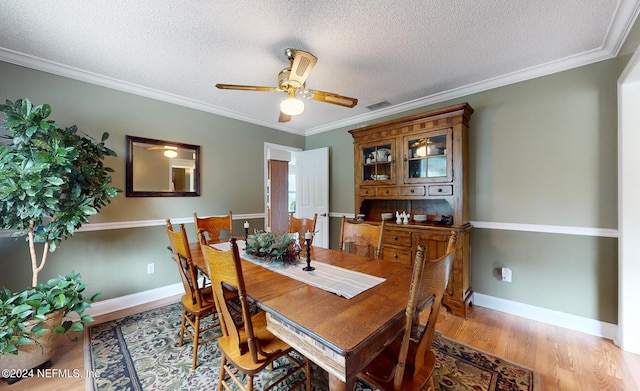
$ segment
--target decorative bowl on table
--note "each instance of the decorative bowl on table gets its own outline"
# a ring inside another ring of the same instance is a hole
[[[391,220],[393,217],[393,213],[381,213],[381,216],[382,220]]]
[[[246,241],[246,245],[245,252],[255,257],[270,261],[279,261],[285,263],[298,263],[301,248],[289,234],[285,233],[284,234],[275,232],[255,231],[253,235],[249,235]]]

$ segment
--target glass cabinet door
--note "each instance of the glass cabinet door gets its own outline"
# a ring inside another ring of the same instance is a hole
[[[393,168],[395,163],[395,143],[391,141],[387,141],[380,143],[363,145],[361,151],[361,164],[362,168],[361,173],[361,184],[379,184],[381,180],[383,184],[395,183],[395,173]]]
[[[437,182],[447,181],[451,181],[452,177],[451,142],[452,138],[451,129],[428,132],[404,137],[405,164],[404,171],[404,183],[410,183]]]

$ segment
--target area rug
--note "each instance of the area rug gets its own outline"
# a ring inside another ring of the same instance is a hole
[[[87,379],[87,389],[96,391],[177,390],[216,390],[220,363],[220,355],[215,342],[200,346],[198,354],[198,368],[191,370],[192,354],[192,344],[188,341],[182,347],[178,346],[182,307],[180,302],[89,327],[85,341],[85,370],[89,370],[96,375]],[[531,370],[477,350],[444,337],[437,333],[432,347],[438,357],[433,379],[437,390],[535,391],[538,386],[537,374]],[[287,360],[282,358],[275,366],[273,371],[265,370],[254,381],[255,389],[260,390],[287,371]],[[329,389],[327,372],[312,364],[312,390],[325,391]],[[356,391],[374,391],[369,384],[357,380]],[[285,383],[277,390],[288,390]]]

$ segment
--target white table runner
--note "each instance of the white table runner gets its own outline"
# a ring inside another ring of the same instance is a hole
[[[272,262],[254,257],[244,252],[245,244],[244,240],[236,240],[241,258],[263,267],[307,284],[336,294],[349,299],[385,281],[386,279],[347,269],[321,262],[315,262],[312,258],[311,265],[316,269],[313,271],[305,271],[301,269],[306,265],[306,261],[302,257],[299,263],[294,265],[281,262]],[[219,250],[226,251],[230,250],[230,242],[225,242],[210,245]]]

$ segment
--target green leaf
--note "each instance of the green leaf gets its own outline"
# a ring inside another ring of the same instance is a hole
[[[64,294],[62,293],[61,293],[55,297],[55,305],[59,308],[63,307],[64,306],[66,302],[66,298]]]
[[[59,325],[54,325],[52,329],[55,334],[63,334],[67,331],[63,326]]]
[[[44,180],[53,185],[59,186],[64,184],[63,178],[50,176],[48,177],[43,178]]]
[[[29,116],[31,114],[32,108],[32,104],[29,99],[25,98],[21,100],[22,106],[22,109],[25,116]],[[20,100],[18,101],[19,103],[20,101]]]
[[[18,340],[15,345],[17,346],[30,344],[34,342],[31,339],[23,337]]]
[[[42,116],[43,118],[47,118],[50,114],[51,113],[51,109],[50,105],[45,103],[41,106],[42,108]]]
[[[27,129],[26,134],[28,137],[32,137],[38,130],[38,126],[34,126],[36,125],[32,126],[31,126]]]
[[[16,354],[18,350],[16,346],[13,344],[8,344],[7,347],[6,345],[2,351],[3,354],[9,353]]]
[[[94,208],[90,206],[82,206],[81,208],[82,212],[86,215],[94,215],[98,213],[98,211]]]
[[[94,318],[92,316],[88,315],[83,315],[81,318],[81,322],[84,323],[90,323],[94,321]]]
[[[41,333],[44,329],[44,331],[48,330],[44,328],[44,324],[45,323],[41,322],[39,323],[38,323],[34,326],[31,328],[31,332],[37,333]]]
[[[11,315],[21,314],[21,316],[26,316],[32,313],[31,306],[27,304],[22,304],[17,306],[11,311]]]

